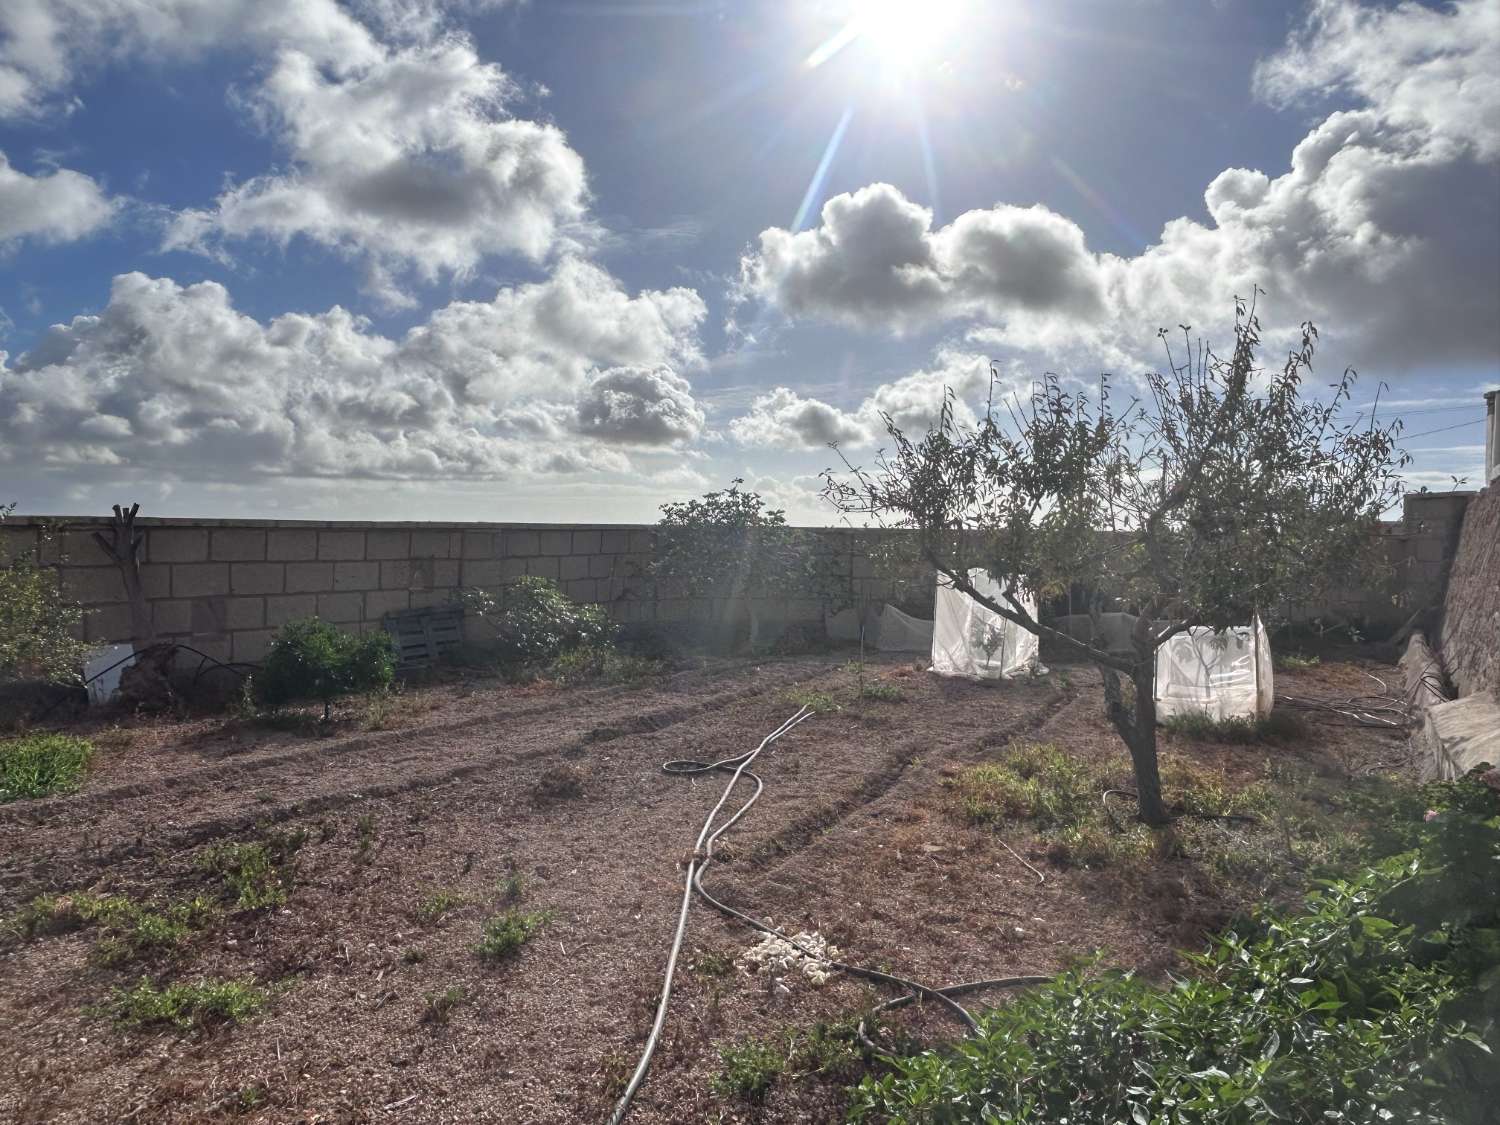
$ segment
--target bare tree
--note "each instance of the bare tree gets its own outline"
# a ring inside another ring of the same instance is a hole
[[[992,611],[1101,668],[1108,716],[1132,756],[1141,818],[1153,826],[1167,822],[1157,763],[1155,676],[1157,649],[1192,627],[1226,628],[1275,613],[1290,601],[1307,601],[1373,565],[1374,525],[1401,494],[1399,470],[1409,462],[1395,447],[1400,423],[1383,425],[1351,405],[1357,375],[1347,369],[1322,402],[1304,393],[1318,333],[1304,322],[1299,345],[1276,372],[1256,367],[1261,328],[1252,305],[1237,299],[1233,354],[1222,359],[1183,327],[1186,355],[1176,356],[1163,329],[1168,371],[1145,376],[1143,391],[1122,407],[1107,375],[1094,393],[1071,390],[1054,374],[1038,381],[1029,400],[993,401],[975,429],[957,424],[950,400],[927,436],[913,441],[886,416],[893,449],[880,454],[872,471],[851,465],[825,474],[825,494],[843,513],[915,529],[921,553],[952,585]],[[1089,609],[1096,621],[1106,594],[1123,600],[1138,614],[1128,654],[1045,625],[1021,603],[1023,591],[1050,598],[1080,585],[1094,591]],[[1003,588],[999,599],[982,594],[970,581],[970,569],[985,569]]]

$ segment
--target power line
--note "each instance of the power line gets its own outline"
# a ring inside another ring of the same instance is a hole
[[[1468,421],[1448,426],[1412,434],[1401,434],[1402,439],[1407,440],[1450,431],[1468,426],[1481,424],[1485,419],[1473,419]]]

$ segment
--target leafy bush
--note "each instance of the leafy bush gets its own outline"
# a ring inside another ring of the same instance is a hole
[[[261,1010],[266,1000],[265,992],[247,981],[225,980],[206,980],[194,983],[179,983],[161,989],[143,977],[134,989],[117,989],[105,1005],[105,1010],[123,1027],[144,1027],[166,1025],[185,1030],[221,1022],[234,1022],[252,1016]]]
[[[981,1035],[948,1050],[889,1059],[891,1073],[865,1080],[855,1093],[852,1120],[926,1123],[1067,1121],[1075,1125],[1129,1121],[1235,1125],[1264,1120],[1478,1124],[1500,1096],[1500,1083],[1488,1054],[1497,1044],[1495,993],[1500,983],[1500,888],[1493,874],[1500,852],[1500,809],[1493,795],[1470,787],[1430,821],[1417,817],[1417,847],[1309,895],[1305,913],[1288,917],[1265,911],[1245,933],[1228,933],[1191,961],[1194,974],[1161,989],[1130,974],[1074,972],[983,1017]]]
[[[93,746],[88,740],[61,734],[36,733],[0,742],[0,803],[23,798],[36,798],[58,793],[72,793],[80,788],[93,753]]]
[[[786,1065],[783,1052],[777,1043],[751,1039],[737,1044],[728,1044],[720,1047],[721,1069],[713,1081],[714,1091],[720,1095],[737,1097],[750,1101],[758,1101],[764,1097]]]
[[[585,647],[607,648],[613,639],[614,626],[601,606],[573,602],[549,579],[529,575],[504,586],[498,596],[474,587],[458,591],[453,597],[470,613],[484,620],[494,631],[501,660],[508,663],[532,668],[546,665],[568,651]]]
[[[1232,717],[1220,719],[1201,713],[1190,712],[1168,718],[1160,724],[1173,734],[1200,741],[1233,744],[1270,743],[1276,744],[1292,742],[1306,737],[1308,733],[1306,723],[1299,714],[1282,708],[1259,718]]]
[[[381,631],[360,637],[313,617],[285,624],[276,635],[255,682],[262,699],[272,705],[307,697],[323,700],[325,721],[329,714],[329,703],[334,697],[351,692],[383,688],[390,684],[394,674],[394,648],[389,635]]]
[[[476,951],[483,960],[498,961],[511,957],[525,944],[549,918],[545,912],[526,912],[513,908],[489,919],[483,925],[481,940],[476,947]]]
[[[77,683],[85,646],[73,636],[84,614],[81,606],[63,596],[55,569],[41,567],[30,554],[0,562],[0,680],[37,679],[62,683]],[[15,506],[0,506],[0,526]]]

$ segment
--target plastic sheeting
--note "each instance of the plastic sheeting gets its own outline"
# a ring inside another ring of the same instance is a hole
[[[887,604],[883,608],[878,620],[875,646],[878,650],[888,652],[928,652],[932,650],[934,641],[934,621],[915,618]]]
[[[110,701],[118,689],[122,673],[126,667],[133,663],[133,659],[124,659],[134,655],[134,646],[129,643],[104,646],[89,653],[84,662],[84,675],[87,682],[88,699],[91,705],[100,705]]]
[[[939,576],[936,590],[931,670],[938,674],[983,679],[1009,678],[1035,673],[1039,668],[1039,644],[1036,635],[990,611],[950,585],[944,577]],[[982,568],[969,572],[969,581],[977,591],[1003,604],[1004,596],[998,583]],[[1027,612],[1035,616],[1036,604],[1033,596],[1023,595],[1020,600]]]
[[[1274,702],[1274,677],[1270,642],[1259,618],[1253,624],[1220,632],[1205,628],[1190,629],[1171,638],[1157,651],[1156,694],[1158,718],[1164,719],[1187,714],[1203,714],[1215,720],[1263,717],[1271,712]]]

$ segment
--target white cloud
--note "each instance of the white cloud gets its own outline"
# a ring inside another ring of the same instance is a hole
[[[747,413],[730,422],[730,435],[742,445],[789,449],[816,449],[835,443],[852,447],[878,445],[888,437],[886,416],[908,436],[921,436],[934,426],[950,393],[955,422],[969,428],[977,423],[971,404],[990,385],[989,362],[982,356],[942,348],[933,365],[877,387],[855,410],[846,412],[817,399],[804,397],[790,388],[779,387],[754,399]]]
[[[30,176],[13,168],[4,153],[0,151],[0,246],[24,238],[36,238],[49,242],[72,241],[98,230],[114,215],[117,206],[94,180],[87,176],[67,169],[57,169],[42,175]]]
[[[76,465],[122,466],[184,479],[237,481],[283,476],[481,479],[531,473],[630,468],[613,443],[689,439],[703,420],[685,382],[665,367],[698,359],[696,332],[705,310],[694,292],[678,289],[629,295],[597,266],[569,259],[546,281],[500,290],[493,301],[451,303],[398,341],[373,333],[366,322],[337,307],[320,314],[290,313],[263,324],[233,309],[227,290],[211,281],[188,286],[135,273],[118,276],[103,312],[55,326],[9,366],[0,352],[0,462],[53,469]],[[595,369],[645,364],[661,393],[650,402],[643,386],[633,408],[624,376]],[[558,444],[561,423],[576,416],[597,419],[579,436]],[[620,392],[601,422],[588,410],[617,382]]]
[[[1227,168],[1204,191],[1209,223],[1183,217],[1166,224],[1156,245],[1132,258],[1090,252],[1074,223],[1043,208],[1001,205],[965,213],[940,230],[930,229],[930,212],[881,183],[829,200],[818,227],[798,234],[772,227],[743,260],[737,293],[798,317],[898,333],[953,320],[969,322],[971,343],[1048,355],[1056,361],[1131,367],[1158,359],[1150,350],[1158,326],[1188,323],[1202,330],[1226,323],[1233,296],[1265,289],[1264,317],[1271,328],[1313,318],[1341,359],[1388,372],[1495,360],[1500,350],[1500,68],[1500,10],[1492,0],[1468,0],[1440,11],[1409,3],[1378,10],[1330,0],[1318,5],[1308,26],[1257,72],[1257,88],[1280,101],[1338,87],[1362,104],[1327,116],[1293,150],[1290,170],[1276,177],[1254,169]]]
[[[508,117],[503,109],[516,90],[499,66],[481,61],[467,39],[451,37],[384,53],[337,76],[328,74],[311,54],[285,50],[247,103],[258,122],[290,150],[291,169],[259,176],[225,190],[210,210],[188,210],[177,217],[164,240],[167,248],[209,250],[222,240],[264,236],[283,246],[299,236],[366,261],[367,289],[389,306],[407,304],[395,275],[408,269],[429,283],[445,273],[467,277],[486,254],[515,253],[539,261],[559,246],[567,229],[583,221],[588,194],[583,161],[556,126]]]
[[[705,413],[694,400],[688,382],[668,368],[618,367],[604,371],[594,378],[578,400],[576,411],[578,429],[581,433],[627,444],[662,446],[691,442],[700,436],[706,423]]]
[[[286,48],[301,51],[334,71],[375,62],[383,53],[369,30],[333,0],[8,0],[0,6],[0,118],[38,115],[70,104],[66,94],[82,72],[111,61],[141,56],[153,60],[195,58],[215,49],[265,50]]]

